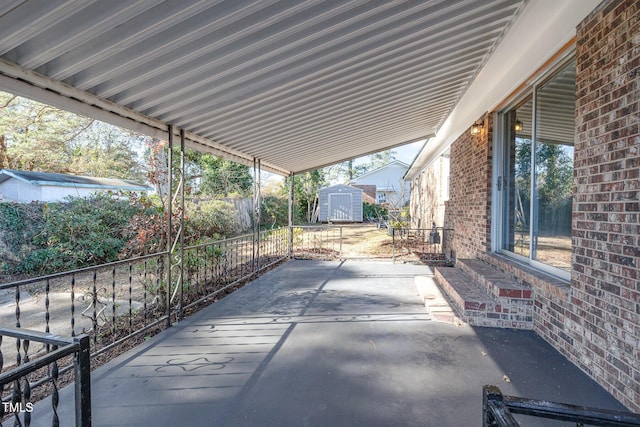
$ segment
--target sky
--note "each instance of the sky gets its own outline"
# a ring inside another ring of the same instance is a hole
[[[402,161],[410,166],[414,159],[417,155],[424,144],[424,140],[416,142],[406,145],[392,149],[397,152],[396,159]]]

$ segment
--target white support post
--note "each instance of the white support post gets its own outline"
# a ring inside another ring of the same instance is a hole
[[[294,218],[293,214],[294,192],[294,174],[292,173],[289,178],[289,189],[288,212],[288,254],[289,258],[293,258],[293,226]]]

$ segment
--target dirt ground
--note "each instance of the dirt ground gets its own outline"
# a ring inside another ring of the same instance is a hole
[[[406,234],[396,236],[394,248],[392,235],[387,228],[379,228],[374,224],[334,224],[326,226],[319,226],[329,230],[320,232],[313,228],[305,229],[303,236],[296,240],[296,253],[307,255],[309,248],[320,247],[326,250],[320,252],[320,258],[330,252],[336,258],[340,257],[344,259],[384,259],[391,260],[395,257],[395,261],[408,262],[416,262],[421,260],[414,250],[409,249],[406,237],[415,238]],[[430,249],[440,249],[438,248],[426,248]]]
[[[388,233],[387,228],[378,228],[374,225],[342,225],[342,256],[345,258],[392,258],[392,238]]]

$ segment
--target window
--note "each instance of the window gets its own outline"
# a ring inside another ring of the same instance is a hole
[[[547,79],[533,86],[516,105],[498,115],[499,134],[496,151],[499,164],[494,168],[497,193],[497,212],[493,212],[497,231],[498,250],[562,277],[568,278],[571,267],[571,232],[575,119],[575,60],[565,64]]]
[[[384,192],[378,192],[377,196],[378,202],[379,203],[386,203],[387,201],[387,194]]]

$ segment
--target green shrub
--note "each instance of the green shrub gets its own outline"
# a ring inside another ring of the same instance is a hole
[[[33,248],[31,244],[34,235],[39,234],[42,227],[42,216],[43,204],[37,203],[32,203],[26,204],[5,202],[0,204],[0,267],[1,271],[11,274],[15,272],[17,267],[23,258],[29,255]]]
[[[189,214],[185,217],[186,241],[191,243],[203,240],[216,240],[234,235],[235,229],[235,208],[231,203],[220,200],[210,200],[189,203],[185,208],[186,213]]]
[[[386,207],[379,205],[374,205],[364,202],[363,203],[363,216],[365,219],[376,220],[387,217],[388,213],[388,209]]]
[[[8,274],[45,274],[100,264],[117,260],[120,252],[130,237],[126,231],[131,218],[139,212],[139,208],[126,197],[105,193],[100,193],[84,198],[67,198],[65,202],[24,205],[2,204],[0,227],[5,235],[3,239],[15,257],[14,263],[4,263]],[[6,233],[12,226],[14,231]]]
[[[281,197],[274,195],[269,195],[262,198],[261,211],[261,227],[266,228],[276,228],[288,225],[289,217],[288,199],[285,197]]]

